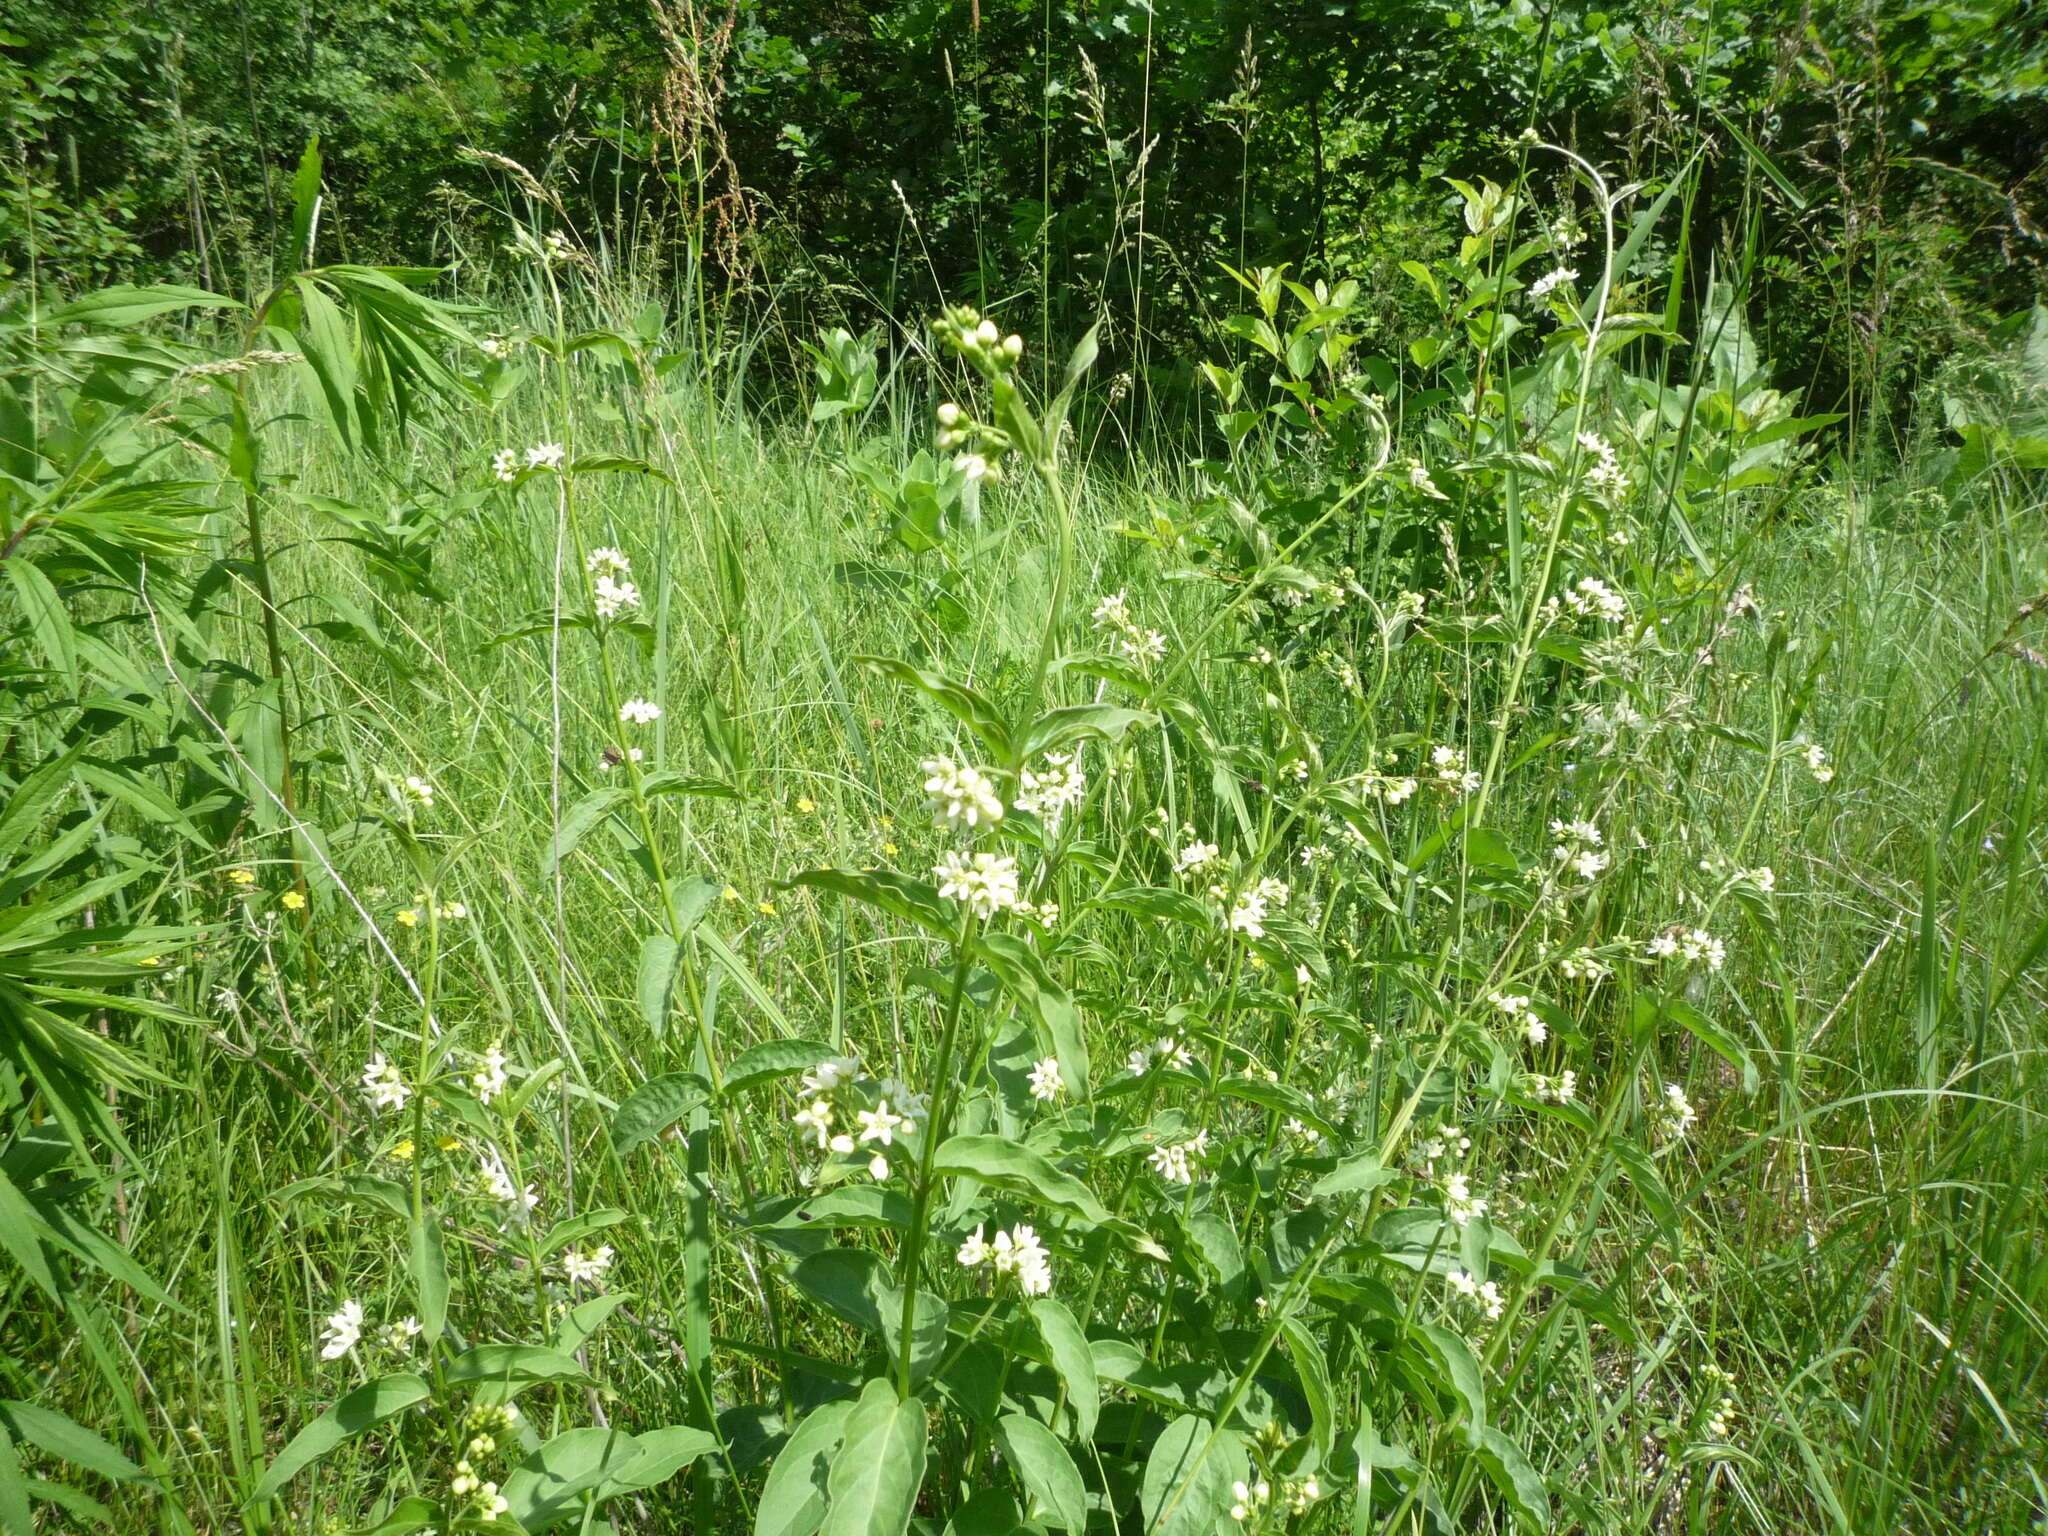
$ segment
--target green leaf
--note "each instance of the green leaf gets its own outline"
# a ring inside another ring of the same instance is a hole
[[[1053,751],[1085,736],[1115,742],[1134,726],[1155,723],[1157,717],[1144,711],[1103,704],[1084,704],[1050,709],[1031,724],[1018,751],[1017,761],[1020,765],[1040,753]]]
[[[696,1106],[708,1102],[712,1095],[711,1085],[696,1073],[671,1073],[652,1079],[629,1094],[613,1115],[610,1134],[615,1150],[622,1157],[659,1136],[684,1119]]]
[[[936,1149],[932,1171],[942,1176],[969,1178],[988,1186],[1037,1200],[1049,1208],[1094,1225],[1109,1223],[1111,1216],[1087,1184],[1054,1166],[1045,1156],[1005,1137],[992,1135],[954,1135]]]
[[[970,686],[896,658],[860,654],[853,659],[892,680],[919,689],[968,727],[997,761],[1012,762],[1010,727],[991,702]]]
[[[269,1501],[294,1475],[348,1441],[431,1396],[433,1391],[422,1378],[405,1372],[384,1377],[350,1392],[298,1433],[268,1468],[245,1508]]]
[[[494,1344],[475,1347],[454,1358],[443,1377],[447,1383],[490,1382],[517,1384],[536,1382],[569,1382],[588,1384],[590,1379],[576,1359],[556,1351],[530,1345]]]
[[[293,201],[292,245],[288,254],[288,267],[295,271],[313,266],[321,204],[322,157],[319,148],[319,136],[317,131],[309,137],[292,181]]]
[[[1148,1456],[1142,1480],[1140,1498],[1146,1536],[1211,1536],[1219,1520],[1227,1516],[1232,1485],[1248,1477],[1248,1460],[1241,1440],[1233,1431],[1213,1428],[1208,1420],[1190,1414],[1172,1420],[1159,1435]]]
[[[573,1355],[617,1309],[634,1298],[631,1292],[605,1292],[568,1309],[557,1328],[554,1349],[560,1354]]]
[[[117,285],[103,289],[46,312],[42,318],[45,325],[77,324],[106,327],[125,327],[163,313],[190,308],[245,308],[232,298],[191,287],[169,284],[144,287]]]
[[[109,1442],[66,1417],[51,1410],[19,1400],[0,1400],[0,1427],[19,1441],[31,1442],[50,1455],[115,1482],[126,1482],[144,1478],[144,1471]]]
[[[657,1039],[665,1033],[671,996],[680,957],[680,949],[675,939],[665,931],[648,934],[642,943],[636,985],[636,993],[643,1020]]]
[[[428,1347],[436,1343],[445,1329],[449,1291],[449,1283],[442,1238],[437,1214],[429,1207],[411,1221],[408,1268],[417,1295],[423,1340]]]
[[[500,1491],[523,1529],[537,1535],[581,1509],[587,1499],[594,1506],[614,1497],[656,1486],[717,1446],[717,1440],[705,1431],[675,1425],[634,1436],[618,1429],[592,1426],[572,1429],[549,1440],[508,1475]]]
[[[824,1516],[829,1469],[843,1441],[847,1422],[856,1405],[849,1400],[830,1403],[813,1411],[799,1423],[770,1468],[756,1510],[754,1536],[813,1536]]]
[[[1466,1411],[1467,1422],[1465,1428],[1468,1443],[1478,1447],[1485,1424],[1484,1388],[1478,1363],[1465,1339],[1453,1330],[1438,1324],[1418,1324],[1416,1331],[1436,1368],[1432,1375],[1461,1401]]]
[[[898,1400],[893,1383],[878,1377],[867,1384],[846,1422],[843,1442],[833,1459],[827,1485],[828,1501],[822,1525],[823,1536],[904,1536],[923,1478],[927,1448],[926,1410],[919,1399]]]
[[[1335,1442],[1334,1391],[1329,1377],[1326,1354],[1298,1317],[1288,1317],[1280,1323],[1280,1333],[1294,1362],[1299,1380],[1310,1407],[1315,1464],[1327,1461]]]
[[[791,1275],[798,1288],[843,1318],[870,1333],[878,1334],[891,1358],[901,1354],[904,1295],[881,1256],[863,1249],[831,1248],[806,1258]],[[946,1343],[949,1312],[945,1299],[919,1289],[914,1311],[911,1362],[913,1381],[921,1381],[940,1362]]]
[[[1090,1098],[1091,1062],[1079,1013],[1064,987],[1052,977],[1042,957],[1025,940],[1009,934],[983,933],[975,943],[975,954],[1038,1016],[1043,1044],[1059,1061],[1062,1076],[1078,1099],[1084,1102]]]
[[[859,872],[827,869],[804,872],[790,881],[789,885],[827,890],[865,903],[919,927],[936,938],[951,940],[957,935],[958,925],[948,905],[939,897],[935,887],[891,871],[878,870]]]
[[[0,1169],[0,1249],[13,1259],[48,1296],[61,1303],[64,1297],[39,1235],[46,1228],[35,1216],[27,1201],[9,1178],[4,1169]]]
[[[1205,930],[1216,927],[1213,909],[1196,898],[1180,891],[1154,887],[1128,887],[1093,899],[1090,904],[1101,908],[1131,912],[1144,917],[1174,921]]]
[[[30,1532],[34,1529],[34,1521],[29,1504],[27,1486],[22,1475],[13,1439],[4,1429],[0,1429],[0,1529]]]
[[[552,1255],[581,1242],[591,1235],[632,1219],[628,1211],[613,1206],[579,1214],[548,1229],[540,1248],[544,1255]]]
[[[76,693],[79,687],[76,652],[68,613],[55,587],[39,568],[24,559],[17,557],[5,561],[6,571],[31,631],[51,668],[62,674],[68,686]]]
[[[1061,1302],[1049,1296],[1036,1298],[1028,1303],[1028,1310],[1066,1392],[1067,1406],[1074,1417],[1076,1438],[1085,1443],[1093,1438],[1100,1407],[1100,1391],[1094,1358],[1083,1329],[1071,1311]]]
[[[563,816],[541,860],[540,875],[543,879],[551,878],[560,862],[576,849],[586,834],[628,796],[628,791],[622,786],[608,786],[596,790],[583,798]]]
[[[1394,1180],[1396,1173],[1382,1166],[1376,1153],[1367,1152],[1341,1161],[1337,1167],[1317,1181],[1312,1188],[1312,1194],[1323,1197],[1374,1190]]]
[[[1547,1488],[1518,1445],[1494,1426],[1486,1426],[1482,1431],[1476,1453],[1478,1459],[1504,1497],[1520,1523],[1539,1532],[1549,1528],[1550,1511]]]
[[[1023,1414],[1010,1414],[998,1421],[997,1434],[1007,1461],[1014,1467],[1035,1505],[1040,1523],[1078,1533],[1085,1529],[1088,1508],[1081,1476],[1065,1446],[1041,1423]]]
[[[809,1071],[837,1054],[830,1046],[811,1039],[767,1040],[742,1052],[728,1067],[723,1088],[727,1095],[737,1094],[757,1086]]]

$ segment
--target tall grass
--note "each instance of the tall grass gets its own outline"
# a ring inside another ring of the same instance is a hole
[[[155,677],[196,739],[180,804],[215,811],[210,845],[115,824],[154,860],[150,912],[204,932],[154,983],[183,1014],[128,1031],[173,1086],[117,1095],[128,1147],[94,1196],[165,1299],[101,1281],[68,1313],[10,1277],[7,1394],[95,1429],[149,1476],[91,1485],[116,1529],[411,1529],[471,1507],[450,1479],[490,1403],[517,1385],[525,1420],[474,1460],[497,1481],[552,1434],[581,1426],[702,1431],[687,1477],[563,1497],[570,1530],[850,1530],[872,1468],[926,1467],[915,1511],[937,1533],[1069,1519],[1037,1435],[1061,1447],[1094,1529],[1971,1531],[2032,1529],[2043,1507],[2043,1231],[2044,677],[2013,624],[2048,581],[2039,478],[1998,466],[1959,482],[1931,461],[1819,473],[1788,456],[1771,482],[1670,506],[1678,449],[1588,366],[1562,408],[1555,481],[1528,481],[1516,554],[1460,540],[1489,470],[1405,421],[1382,470],[1260,426],[1227,459],[1081,460],[1022,448],[993,373],[947,372],[910,386],[868,476],[844,426],[750,419],[714,372],[564,269],[541,266],[490,404],[434,414],[382,461],[342,455],[308,422],[267,428],[269,557],[307,836],[279,837],[235,680],[262,655],[257,592],[231,517],[205,523],[216,596],[175,613],[146,579],[131,595],[66,586],[76,616]],[[869,871],[924,878],[955,842],[924,808],[925,757],[991,758],[958,717],[859,658],[906,658],[1027,719],[1036,704],[1126,704],[1143,716],[1081,741],[1087,801],[1013,844],[1050,925],[1002,918],[1022,967],[927,887],[888,899]],[[959,392],[1014,449],[921,555],[888,543],[905,458],[939,395]],[[936,1101],[882,1179],[800,1133],[805,1040]],[[1031,1300],[954,1250],[1023,1216],[1045,1236],[1059,1299],[1093,1338],[1098,1411]],[[263,1480],[286,1443],[347,1390],[403,1363],[422,1371],[432,1409],[342,1441],[281,1488]],[[937,1126],[1036,1148],[1111,1218],[1091,1224],[1026,1177],[940,1180]],[[592,551],[621,550],[641,591],[634,628],[580,625]],[[1091,1069],[1062,1051],[1067,1096],[1040,1103],[1024,1082],[1056,1022],[1038,987],[1073,1001]],[[320,1357],[319,1325],[347,1298],[430,1336]],[[835,1411],[845,1444],[807,1518],[774,1474]],[[1317,646],[1276,591],[1338,579],[1327,527],[1360,585]],[[431,524],[431,569],[379,563],[347,509]],[[460,1363],[493,1343],[552,1344],[579,1368],[536,1386]],[[1594,461],[1574,432],[1598,427],[1631,451],[1632,495],[1572,502]],[[1541,606],[1597,571],[1628,612],[1612,625]],[[858,1249],[886,1261],[868,1301],[810,1262]],[[1244,1493],[1161,1450],[1190,1419],[1201,1454],[1243,1468]],[[1651,957],[1666,928],[1714,933],[1726,964]],[[560,443],[565,470],[492,478],[494,453]],[[1263,936],[1227,922],[1261,878],[1288,882]],[[403,1109],[373,1110],[360,1079],[378,1054],[411,1086]],[[1560,877],[1572,851],[1572,821],[1597,823],[1605,867]],[[951,1302],[950,1329],[923,1358],[921,1293]],[[56,1479],[64,1451],[21,1429],[27,1472]],[[1484,1220],[1453,1219],[1450,1169],[1491,1204]],[[1412,451],[1451,493],[1443,512],[1403,466]],[[595,1282],[563,1268],[604,1243],[616,1258]],[[1195,1143],[1185,1184],[1146,1153]],[[533,1215],[477,1186],[491,1160]],[[1213,870],[1176,872],[1198,841],[1219,845]],[[39,1502],[37,1529],[93,1515]],[[1358,485],[1296,517],[1289,497]]]

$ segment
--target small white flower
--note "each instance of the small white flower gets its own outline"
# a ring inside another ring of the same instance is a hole
[[[984,1224],[978,1224],[972,1235],[961,1244],[956,1256],[960,1265],[971,1268],[980,1266],[991,1258],[993,1250],[984,1239]]]
[[[626,610],[637,609],[642,605],[637,585],[630,581],[618,580],[609,575],[598,575],[593,583],[593,606],[598,617],[609,619]]]
[[[961,901],[978,917],[985,920],[1020,905],[1016,858],[983,852],[969,855],[950,850],[934,870],[941,896]]]
[[[415,1316],[408,1316],[402,1319],[386,1324],[378,1333],[378,1341],[388,1350],[400,1353],[409,1352],[415,1339],[421,1334],[423,1328]]]
[[[552,471],[559,470],[565,462],[565,451],[563,445],[556,443],[543,443],[528,449],[525,454],[525,465],[528,469]]]
[[[1560,265],[1538,278],[1529,286],[1529,298],[1538,302],[1563,283],[1575,281],[1579,275],[1576,269]]]
[[[833,1120],[833,1108],[829,1101],[819,1098],[798,1109],[792,1117],[794,1124],[809,1137],[814,1137],[819,1150],[824,1150],[830,1142],[830,1130]]]
[[[969,452],[963,452],[956,455],[952,462],[953,468],[964,476],[970,484],[981,480],[989,475],[991,466],[986,458],[981,454]]]
[[[1034,1099],[1044,1102],[1050,1102],[1058,1098],[1067,1090],[1057,1058],[1050,1056],[1035,1063],[1029,1077],[1030,1091]]]
[[[659,705],[642,699],[634,698],[623,702],[618,710],[621,723],[630,724],[649,724],[661,717],[662,711]]]
[[[1019,776],[1019,793],[1015,802],[1016,808],[1040,815],[1055,830],[1067,810],[1080,805],[1086,797],[1087,783],[1076,752],[1066,754],[1046,753],[1044,772],[1023,769]]]
[[[423,809],[432,810],[435,804],[436,791],[433,785],[421,776],[408,776],[402,782],[406,793]]]
[[[538,1203],[538,1196],[533,1185],[529,1184],[522,1190],[515,1185],[504,1163],[496,1152],[487,1152],[479,1157],[479,1184],[484,1195],[506,1208],[506,1214],[514,1221],[522,1220],[534,1211]]]
[[[470,1083],[479,1101],[487,1105],[497,1096],[505,1091],[508,1084],[507,1066],[508,1058],[502,1053],[501,1042],[493,1041],[481,1058],[478,1067],[471,1075]]]
[[[896,1129],[905,1125],[905,1118],[890,1111],[887,1099],[882,1099],[874,1111],[857,1111],[855,1118],[861,1128],[858,1139],[862,1144],[878,1140],[884,1148],[893,1145]]]
[[[491,470],[496,479],[503,483],[510,483],[516,480],[520,472],[520,456],[516,449],[506,448],[497,451],[493,456],[491,462]]]
[[[604,1277],[614,1262],[614,1250],[609,1244],[592,1251],[570,1250],[563,1255],[563,1270],[566,1279],[572,1284],[601,1287]]]
[[[1092,622],[1098,630],[1124,630],[1130,628],[1133,622],[1125,593],[1120,591],[1099,600],[1092,613]]]
[[[1683,1138],[1697,1121],[1697,1112],[1690,1103],[1681,1086],[1675,1083],[1668,1083],[1664,1085],[1662,1101],[1654,1117],[1659,1134],[1674,1141]]]
[[[852,1080],[858,1071],[858,1060],[851,1056],[829,1057],[807,1072],[801,1081],[800,1088],[803,1093],[813,1095],[830,1093],[843,1084]]]
[[[1461,1172],[1452,1172],[1446,1175],[1443,1184],[1443,1196],[1445,1216],[1461,1229],[1473,1219],[1486,1213],[1487,1202],[1473,1194],[1467,1176]]]
[[[1213,866],[1219,858],[1220,850],[1217,845],[1197,839],[1189,842],[1181,849],[1176,857],[1175,869],[1179,873],[1195,873]]]
[[[1003,803],[988,778],[970,765],[958,764],[944,755],[925,759],[920,765],[927,808],[942,826],[972,828],[1001,821],[1004,812]]]
[[[320,1335],[320,1358],[324,1361],[335,1361],[353,1350],[362,1336],[364,1315],[362,1305],[354,1299],[346,1299],[340,1308],[328,1317]]]
[[[1193,1182],[1189,1158],[1189,1148],[1187,1144],[1153,1146],[1148,1155],[1148,1160],[1155,1171],[1165,1180],[1172,1183],[1187,1184]]]
[[[593,576],[604,575],[623,577],[630,574],[630,562],[623,552],[614,547],[602,546],[588,552],[585,561],[586,574]]]
[[[388,1062],[380,1051],[373,1055],[365,1066],[361,1079],[365,1094],[375,1110],[403,1111],[412,1092],[395,1065]]]
[[[1835,775],[1835,770],[1829,761],[1827,751],[1818,744],[1808,744],[1802,752],[1810,774],[1815,782],[1824,785],[1830,783]]]

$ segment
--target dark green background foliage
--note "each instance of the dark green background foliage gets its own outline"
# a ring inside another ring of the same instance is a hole
[[[0,37],[0,119],[11,176],[0,206],[0,275],[77,285],[164,275],[237,287],[270,270],[290,169],[309,134],[322,135],[331,190],[322,240],[353,259],[494,264],[505,230],[495,210],[526,195],[515,175],[462,153],[469,146],[530,167],[585,247],[658,283],[708,257],[728,292],[804,334],[818,323],[906,317],[944,296],[969,299],[1049,337],[1109,315],[1108,355],[1144,375],[1228,303],[1218,257],[1364,280],[1390,336],[1416,295],[1396,266],[1445,242],[1446,176],[1508,178],[1523,128],[1575,149],[1620,180],[1661,178],[1704,140],[1713,154],[1690,232],[1693,270],[1739,262],[1730,230],[1752,231],[1765,347],[1814,404],[1901,403],[1932,360],[2047,287],[2048,30],[2028,0],[1806,7],[1785,0],[1544,6],[1519,0],[1133,0],[542,0],[429,0],[392,8],[356,0],[18,0]]]

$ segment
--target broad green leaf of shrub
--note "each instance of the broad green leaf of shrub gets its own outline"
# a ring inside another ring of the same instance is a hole
[[[923,1478],[927,1449],[926,1409],[918,1398],[899,1400],[892,1382],[879,1378],[869,1381],[846,1421],[843,1442],[833,1459],[827,1483],[828,1500],[821,1528],[824,1536],[904,1536]]]
[[[1242,1441],[1234,1431],[1215,1428],[1203,1417],[1187,1415],[1172,1420],[1154,1442],[1144,1469],[1140,1498],[1146,1536],[1209,1536],[1231,1505],[1231,1485],[1248,1477],[1248,1459]]]
[[[762,1490],[756,1510],[754,1536],[814,1536],[825,1512],[828,1473],[843,1441],[847,1423],[855,1407],[853,1400],[832,1402],[813,1411],[800,1422],[775,1459]]]
[[[657,1138],[713,1096],[710,1084],[696,1073],[668,1073],[650,1080],[629,1094],[612,1116],[611,1139],[618,1154],[623,1157],[641,1145]]]
[[[1036,1506],[1041,1523],[1079,1533],[1086,1527],[1087,1503],[1081,1476],[1065,1446],[1041,1423],[1023,1414],[1009,1414],[999,1421],[996,1432],[1006,1460],[1016,1471]]]

